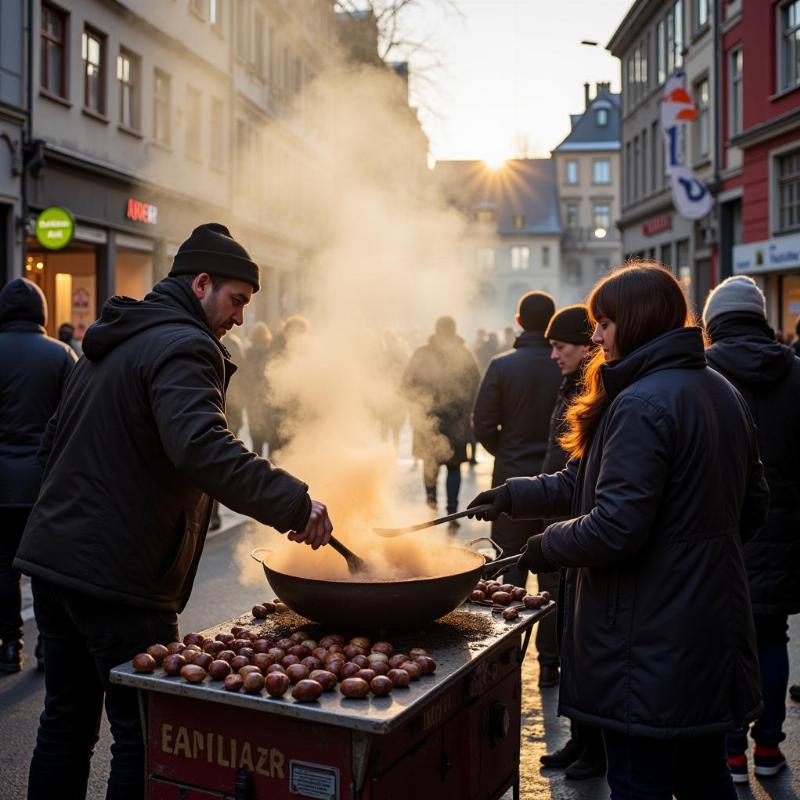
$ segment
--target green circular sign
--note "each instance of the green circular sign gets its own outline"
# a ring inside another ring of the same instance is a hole
[[[70,242],[73,236],[75,225],[74,219],[69,211],[60,207],[50,207],[41,212],[35,222],[35,234],[38,242],[44,247],[51,250],[57,250],[66,247]]]

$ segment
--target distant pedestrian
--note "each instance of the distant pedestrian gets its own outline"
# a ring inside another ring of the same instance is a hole
[[[47,305],[43,293],[35,283],[18,277],[7,283],[0,293],[0,640],[0,672],[17,672],[22,668],[23,662],[20,574],[12,565],[26,522],[40,489],[43,465],[37,460],[37,453],[48,421],[58,407],[65,382],[77,359],[73,351],[66,344],[46,336]],[[37,643],[36,653],[38,665],[42,663],[41,649]]]
[[[800,441],[800,362],[791,347],[776,342],[766,320],[766,300],[751,277],[737,276],[724,281],[708,296],[702,319],[713,345],[705,353],[710,365],[735,385],[746,401],[758,429],[759,449],[770,491],[770,502],[766,525],[757,538],[745,544],[744,555],[755,622],[764,710],[749,732],[755,744],[753,760],[756,776],[774,775],[787,765],[778,745],[784,740],[785,698],[789,677],[787,615],[800,612],[800,471],[797,466]],[[747,783],[747,728],[728,736],[728,763],[735,782]]]
[[[75,339],[75,329],[73,325],[67,322],[60,324],[57,335],[58,340],[66,344],[75,352],[79,358],[82,354],[81,344]]]
[[[476,354],[479,370],[483,376],[490,362],[500,351],[499,339],[496,333],[492,331],[487,334],[480,348]]]
[[[144,742],[136,690],[111,683],[110,670],[156,642],[168,643],[179,638],[178,617],[191,593],[207,531],[212,497],[315,548],[328,543],[332,529],[326,506],[309,498],[306,484],[255,455],[230,434],[225,415],[225,390],[232,368],[220,338],[243,321],[244,307],[259,287],[259,268],[221,223],[200,224],[178,250],[169,273],[142,301],[112,296],[84,337],[84,355],[70,375],[57,412],[48,424],[40,452],[46,460],[41,489],[25,529],[14,566],[31,577],[36,617],[45,646],[45,698],[28,780],[28,800],[84,797],[104,706],[114,741],[106,798],[131,800],[145,796]]]
[[[582,305],[572,305],[559,310],[552,318],[545,333],[551,348],[551,357],[560,370],[562,377],[557,400],[551,416],[547,450],[542,469],[542,473],[553,474],[565,468],[570,455],[561,446],[560,439],[568,430],[566,415],[570,405],[581,389],[582,372],[593,346],[591,339],[591,324],[587,307]],[[604,746],[600,729],[586,723],[570,719],[570,739],[554,753],[541,756],[540,761],[546,767],[564,768],[565,776],[573,780],[581,780],[605,774],[606,768]],[[560,601],[559,573],[543,573],[538,576],[540,588],[545,588]],[[541,654],[544,644],[540,645],[540,638],[547,642],[552,635],[543,625],[556,625],[556,615],[551,615],[537,625],[537,646]],[[557,639],[561,639],[563,628],[563,610],[560,604],[557,618],[561,623]],[[557,666],[547,666],[548,673],[554,671],[558,679]]]
[[[504,329],[503,350],[507,350],[513,348],[515,340],[517,338],[513,328],[510,326],[506,326]]]
[[[497,356],[490,362],[480,385],[473,413],[473,430],[480,443],[494,458],[492,486],[502,485],[508,478],[541,473],[547,448],[549,424],[561,379],[559,370],[550,358],[550,347],[544,333],[555,310],[554,299],[547,293],[535,291],[526,293],[519,300],[515,319],[524,331],[516,340],[512,349]],[[506,516],[492,523],[492,538],[502,547],[504,557],[521,552],[531,534],[543,530],[538,520],[513,521]],[[544,653],[539,653],[546,681],[555,678],[549,668],[554,666],[556,677],[558,660],[554,625],[546,627],[550,634]],[[504,581],[524,587],[528,576],[527,568],[515,567],[504,572]],[[550,588],[557,591],[557,577]]]
[[[448,513],[456,512],[461,481],[460,464],[467,460],[466,447],[470,437],[470,415],[479,379],[478,368],[473,355],[456,332],[456,324],[452,317],[444,316],[437,320],[434,333],[426,344],[415,351],[403,375],[402,393],[411,405],[414,455],[423,460],[423,477],[427,502],[431,509],[437,509],[437,485],[440,468],[443,464],[447,470],[446,488]]]
[[[588,300],[597,350],[585,368],[584,389],[567,411],[569,430],[561,442],[572,457],[565,469],[552,475],[515,479],[478,495],[470,505],[490,504],[492,510],[475,515],[492,520],[504,512],[515,518],[570,516],[530,539],[521,562],[534,573],[567,567],[559,713],[602,728],[608,763],[607,778],[614,800],[693,798],[735,800],[737,796],[726,765],[725,732],[758,718],[761,712],[755,634],[745,573],[743,543],[758,534],[767,516],[769,494],[758,452],[757,432],[746,404],[731,384],[706,364],[702,332],[692,322],[683,289],[671,272],[645,261],[612,271],[596,285]]]
[[[269,446],[270,458],[273,454],[275,419],[272,410],[267,369],[274,352],[272,345],[273,339],[271,332],[264,322],[258,321],[252,327],[249,335],[250,345],[244,352],[242,365],[243,379],[243,399],[247,414],[248,426],[253,452],[263,456],[265,444]]]

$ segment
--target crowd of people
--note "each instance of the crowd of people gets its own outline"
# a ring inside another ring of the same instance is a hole
[[[462,464],[474,458],[477,442],[494,458],[491,486],[468,504],[476,518],[488,521],[504,555],[520,555],[504,580],[524,586],[530,573],[558,600],[559,613],[542,620],[536,634],[540,686],[559,686],[559,713],[570,720],[570,741],[541,761],[575,780],[605,774],[614,800],[735,799],[734,782],[748,781],[748,733],[753,742],[753,772],[762,779],[779,773],[787,763],[780,749],[789,679],[787,617],[800,611],[800,416],[800,344],[781,344],[768,324],[764,295],[749,277],[731,277],[710,292],[699,325],[676,278],[657,263],[639,262],[617,268],[597,283],[586,304],[557,309],[552,297],[536,290],[523,295],[503,339],[481,330],[471,350],[449,316],[440,317],[429,340],[412,351],[390,330],[375,338],[381,375],[400,402],[376,402],[374,418],[384,437],[397,443],[409,409],[414,455],[421,461],[426,501],[437,510],[439,472],[445,467],[446,511],[458,510]],[[306,484],[268,461],[286,445],[293,403],[275,399],[270,368],[310,332],[308,321],[292,316],[277,334],[256,322],[245,341],[230,333],[259,284],[258,267],[222,224],[198,226],[178,251],[169,274],[141,301],[112,297],[78,346],[63,325],[57,340],[46,336],[46,300],[34,282],[15,278],[0,291],[0,580],[0,671],[18,672],[24,664],[19,573],[30,575],[40,640],[34,654],[45,675],[45,701],[29,775],[29,799],[84,795],[103,704],[114,740],[108,798],[143,797],[143,743],[135,692],[110,683],[108,671],[152,643],[177,638],[177,616],[188,600],[216,500],[315,548],[327,544],[333,527],[324,503],[311,499]],[[252,449],[237,438],[246,418]]]

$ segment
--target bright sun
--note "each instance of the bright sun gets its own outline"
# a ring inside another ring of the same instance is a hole
[[[507,159],[505,156],[497,152],[486,157],[484,160],[485,165],[492,170],[497,170],[503,167]]]

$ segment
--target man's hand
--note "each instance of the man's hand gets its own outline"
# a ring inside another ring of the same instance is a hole
[[[476,506],[489,505],[492,507],[485,511],[471,513],[467,515],[470,518],[476,518],[480,520],[494,521],[503,513],[511,513],[512,502],[510,490],[506,483],[495,488],[482,492],[477,496],[473,500],[467,507],[468,510]]]
[[[291,541],[302,542],[310,546],[315,550],[324,545],[328,545],[333,528],[332,523],[329,517],[327,507],[322,503],[312,499],[311,503],[312,507],[309,518],[303,531],[290,531],[287,536]]]

